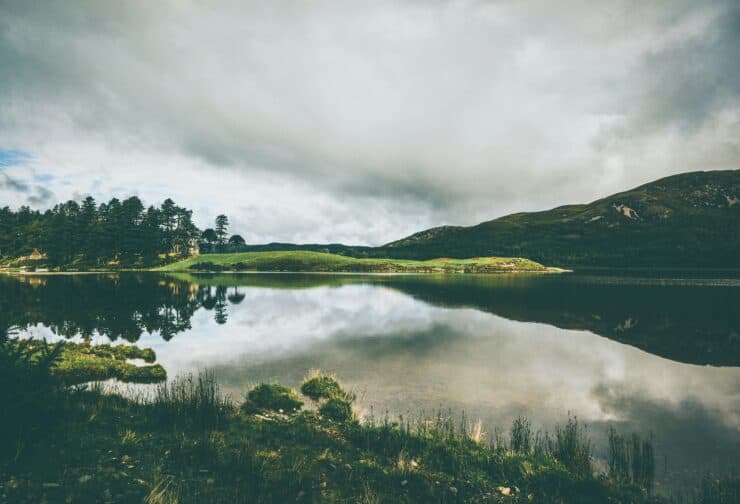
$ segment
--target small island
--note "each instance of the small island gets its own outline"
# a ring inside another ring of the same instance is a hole
[[[195,256],[155,269],[155,271],[198,271],[209,272],[220,271],[290,272],[333,273],[337,272],[356,273],[440,273],[444,274],[467,273],[483,274],[494,273],[550,273],[567,271],[557,268],[550,268],[531,260],[522,258],[488,257],[479,257],[467,259],[440,258],[423,261],[385,258],[358,258],[328,253],[300,250],[287,251],[249,252],[218,254],[210,254],[206,256]]]

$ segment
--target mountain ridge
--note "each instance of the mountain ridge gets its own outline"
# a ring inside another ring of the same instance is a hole
[[[687,266],[740,267],[740,170],[690,172],[669,176],[584,204],[569,204],[538,212],[519,212],[471,226],[440,226],[421,231],[378,248],[395,257],[422,258],[428,255],[458,257],[465,254],[523,256],[555,265],[632,266]]]

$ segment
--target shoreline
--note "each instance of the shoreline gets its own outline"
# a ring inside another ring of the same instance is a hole
[[[243,275],[266,274],[293,274],[316,275],[359,275],[368,276],[437,275],[441,276],[460,275],[491,275],[534,274],[552,274],[571,273],[575,270],[559,268],[549,268],[545,271],[529,270],[521,270],[485,272],[430,271],[426,272],[420,271],[373,272],[363,271],[326,271],[292,270],[199,270],[181,269],[175,270],[143,269],[69,271],[49,271],[45,272],[0,270],[0,274],[16,276],[70,276],[127,273],[158,273],[162,274],[177,273],[204,274],[228,274]]]

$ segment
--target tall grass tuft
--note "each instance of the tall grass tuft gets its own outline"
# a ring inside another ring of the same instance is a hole
[[[609,449],[608,468],[609,476],[616,481],[623,483],[628,482],[636,483],[649,490],[653,488],[655,473],[655,464],[653,444],[651,439],[641,440],[637,434],[633,434],[631,439],[617,433],[614,428],[610,426],[609,433]]]
[[[550,453],[574,474],[580,477],[589,477],[593,474],[592,465],[592,453],[591,442],[587,434],[586,428],[579,424],[576,417],[569,417],[567,424],[563,427],[556,427],[555,436],[551,443]]]
[[[149,493],[145,499],[145,504],[178,504],[180,501],[178,489],[174,485],[172,477],[158,475],[155,479]]]
[[[208,371],[201,371],[195,376],[190,374],[177,378],[171,382],[162,384],[157,387],[152,403],[153,414],[160,420],[163,425],[174,427],[183,427],[188,426],[198,430],[211,430],[223,428],[229,413],[233,408],[231,401],[220,394],[219,387],[212,372]]]
[[[510,433],[510,449],[516,453],[523,454],[529,454],[532,449],[532,433],[530,421],[525,417],[519,417],[513,421]]]

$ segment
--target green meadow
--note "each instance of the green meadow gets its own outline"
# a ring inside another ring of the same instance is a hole
[[[158,268],[157,271],[276,271],[299,272],[360,272],[383,273],[503,273],[526,272],[552,272],[561,270],[546,267],[539,263],[524,258],[484,257],[465,259],[440,258],[420,261],[415,260],[372,258],[357,258],[328,253],[299,250],[286,251],[250,252],[219,254],[192,257]]]

